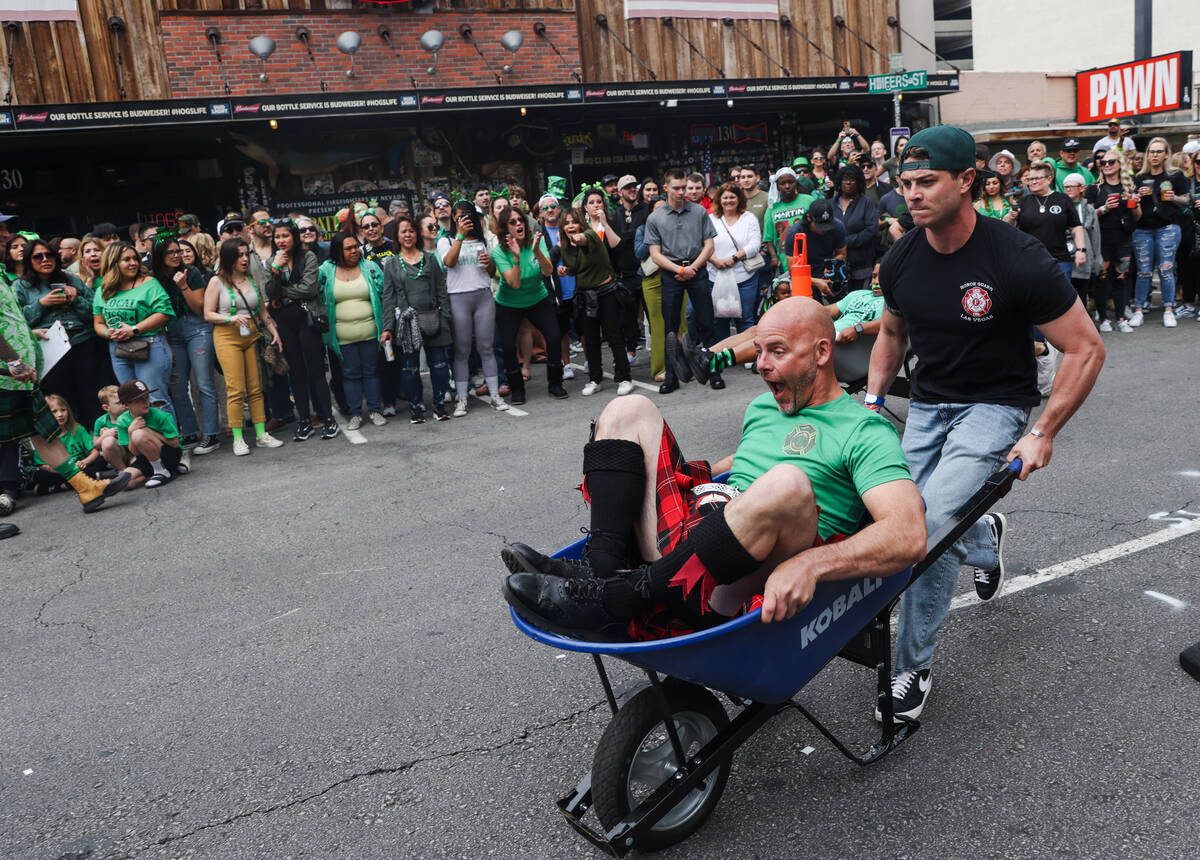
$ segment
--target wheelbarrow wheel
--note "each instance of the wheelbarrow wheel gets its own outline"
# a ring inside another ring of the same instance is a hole
[[[594,808],[605,830],[611,830],[661,785],[672,778],[679,766],[667,733],[660,706],[652,688],[639,693],[620,709],[603,734],[595,752],[592,774],[592,791]],[[674,681],[663,684],[680,742],[687,756],[692,757],[730,721],[718,698],[701,687]],[[697,830],[716,806],[724,789],[731,763],[727,761],[714,771],[639,839],[635,847],[653,850],[676,844]]]

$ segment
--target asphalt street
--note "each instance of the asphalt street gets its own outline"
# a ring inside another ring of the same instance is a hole
[[[364,442],[312,440],[235,459],[228,448],[195,460],[193,473],[160,489],[129,493],[87,518],[66,495],[26,500],[12,519],[24,533],[1,544],[4,594],[0,618],[0,856],[17,858],[600,857],[565,825],[553,806],[586,771],[609,714],[589,659],[536,645],[513,628],[500,593],[502,543],[518,539],[548,550],[577,539],[587,516],[576,488],[588,422],[616,392],[611,383],[586,400],[577,377],[566,402],[548,400],[539,366],[524,415],[495,413],[479,400],[465,418],[413,427],[403,420],[361,430]],[[865,769],[848,762],[796,715],[778,716],[739,751],[721,804],[703,829],[663,858],[1056,857],[1193,858],[1200,840],[1200,685],[1179,670],[1178,653],[1200,638],[1200,534],[1200,457],[1191,446],[1200,404],[1195,366],[1200,322],[1164,330],[1155,312],[1134,335],[1105,334],[1110,358],[1095,392],[1056,442],[1053,462],[999,503],[1010,519],[1009,577],[1020,577],[1168,529],[1170,540],[1081,562],[1074,571],[978,607],[965,600],[945,624],[922,729],[894,754]],[[757,377],[739,367],[722,393],[690,385],[670,396],[654,395],[690,457],[718,457],[736,445],[743,406],[764,388]],[[863,750],[872,740],[873,674],[837,660],[797,697]],[[631,668],[613,665],[620,694],[644,683]]]

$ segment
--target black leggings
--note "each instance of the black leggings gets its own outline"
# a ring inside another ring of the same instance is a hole
[[[579,304],[581,333],[584,339],[585,355],[587,359],[590,379],[597,383],[603,380],[602,340],[608,344],[614,358],[614,380],[618,382],[630,380],[631,376],[625,340],[622,333],[621,322],[622,311],[627,308],[625,295],[620,287],[598,298],[599,312],[597,318],[588,317],[582,310],[586,303],[582,297]]]
[[[562,367],[561,348],[561,334],[557,318],[557,310],[553,298],[547,297],[528,308],[515,308],[496,304],[495,315],[503,356],[503,363],[506,370],[510,388],[524,390],[520,366],[517,356],[517,336],[522,320],[527,319],[542,335],[546,342],[547,379],[552,384],[561,382]]]
[[[1132,244],[1129,236],[1115,241],[1104,239],[1101,244],[1101,256],[1108,269],[1095,279],[1095,305],[1101,321],[1107,318],[1108,301],[1111,296],[1114,306],[1114,318],[1119,320],[1125,317],[1125,308],[1129,300],[1132,251]]]
[[[308,421],[313,414],[310,410],[310,395],[316,408],[316,415],[324,422],[332,419],[332,410],[330,390],[325,377],[325,350],[321,335],[315,328],[309,325],[307,312],[301,304],[293,302],[280,307],[273,312],[282,342],[284,354],[290,367],[289,376],[292,392],[301,421]]]

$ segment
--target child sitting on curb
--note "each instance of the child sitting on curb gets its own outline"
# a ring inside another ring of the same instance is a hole
[[[178,427],[170,414],[151,405],[150,398],[152,391],[142,380],[134,379],[123,383],[118,390],[118,399],[128,409],[116,419],[117,443],[127,447],[135,459],[125,471],[131,474],[130,489],[143,484],[148,488],[158,487],[190,470],[183,464]]]
[[[67,449],[69,461],[93,478],[99,477],[103,462],[99,452],[94,449],[92,437],[88,430],[77,422],[70,406],[64,398],[55,394],[45,396],[46,403],[62,431],[59,439]],[[34,477],[35,493],[39,495],[55,492],[66,487],[66,480],[43,461],[35,449],[34,458],[38,470]]]

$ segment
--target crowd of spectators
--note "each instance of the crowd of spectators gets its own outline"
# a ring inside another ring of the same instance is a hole
[[[0,214],[0,299],[15,302],[33,334],[45,341],[59,325],[72,346],[39,382],[81,468],[97,473],[130,470],[130,487],[161,485],[187,470],[192,456],[212,454],[228,441],[236,456],[285,444],[276,435],[289,428],[293,444],[383,425],[403,411],[412,425],[468,416],[473,399],[499,412],[525,403],[535,364],[544,363],[548,396],[564,400],[580,366],[577,394],[589,397],[604,388],[607,371],[619,396],[633,391],[632,368],[642,366],[667,395],[692,375],[669,361],[671,341],[689,330],[705,346],[751,327],[769,304],[788,293],[790,260],[802,248],[812,269],[814,295],[830,306],[842,343],[874,330],[883,303],[874,284],[880,257],[913,224],[896,181],[903,137],[890,149],[846,124],[831,146],[803,151],[787,165],[737,165],[721,178],[671,169],[662,177],[607,176],[570,199],[554,176],[544,194],[480,185],[467,200],[436,193],[415,217],[362,201],[338,213],[338,231],[327,237],[307,213],[274,213],[265,205],[227,214],[208,233],[195,215],[183,215],[175,226],[96,224],[87,235],[44,238]],[[1008,149],[977,151],[977,211],[1038,237],[1060,263],[1102,331],[1132,332],[1146,321],[1155,275],[1162,294],[1162,325],[1195,316],[1200,277],[1198,141],[1189,139],[1177,154],[1161,136],[1149,139],[1143,152],[1115,120],[1086,157],[1080,139],[1061,140],[1052,159],[1042,141],[1029,143],[1023,160]],[[52,493],[61,482],[30,458],[23,473],[17,444],[0,444],[0,515],[9,513],[22,486]],[[116,429],[135,383],[149,393],[131,436]],[[718,390],[728,358],[706,378]]]

